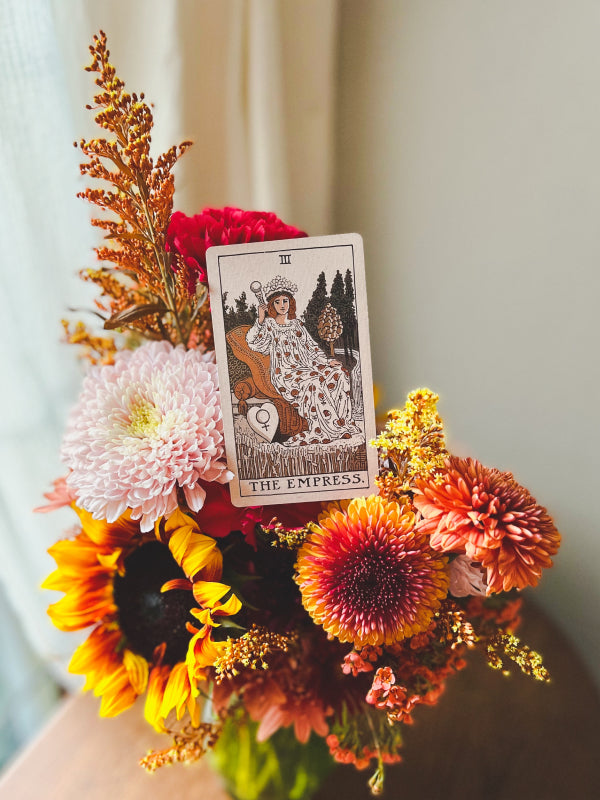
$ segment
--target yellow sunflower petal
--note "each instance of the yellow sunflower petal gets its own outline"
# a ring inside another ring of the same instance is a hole
[[[214,539],[202,533],[194,520],[179,509],[162,522],[165,534],[168,539],[168,545],[174,558],[189,578],[199,575],[208,580],[220,578],[222,573],[222,555]],[[164,541],[160,534],[160,528],[157,524],[156,529],[156,537]]]
[[[107,554],[98,554],[98,561],[103,567],[115,570],[117,570],[123,555],[123,552],[121,548],[115,548],[111,553]]]
[[[185,555],[190,537],[192,532],[189,528],[179,528],[172,532],[168,541],[169,548],[176,562],[181,565],[183,559]]]
[[[190,610],[190,614],[198,619],[202,626],[212,625],[213,624],[211,616],[211,609],[208,608],[204,609],[198,609],[192,608]],[[188,630],[193,633],[197,633],[199,630],[188,624]]]
[[[216,615],[233,615],[238,613],[242,607],[242,603],[236,595],[232,595],[228,600],[212,612]]]
[[[160,712],[163,719],[167,717],[171,711],[175,709],[177,720],[181,719],[187,709],[192,726],[198,727],[201,718],[202,702],[196,680],[205,680],[205,675],[199,672],[195,680],[191,680],[186,662],[180,662],[172,668],[165,690]]]
[[[139,695],[145,692],[148,682],[149,669],[147,660],[143,656],[133,653],[130,649],[125,649],[123,655],[123,664],[127,672],[129,679],[134,690]]]
[[[191,725],[196,728],[199,727],[203,705],[196,696],[191,696],[188,700],[187,706],[190,717]]]
[[[103,717],[112,717],[117,715],[129,708],[135,701],[138,696],[129,679],[127,671],[122,664],[114,673],[108,675],[95,686],[94,693],[97,696],[102,696],[101,704],[99,714]]]
[[[74,539],[66,539],[58,541],[48,549],[48,553],[53,557],[57,564],[58,569],[68,574],[77,575],[84,569],[92,568],[98,564],[97,556],[99,551],[97,546],[82,532]]]
[[[47,612],[56,627],[64,631],[73,631],[88,627],[98,622],[107,616],[112,615],[116,610],[112,597],[112,587],[102,587],[95,591],[86,592],[75,586],[60,600],[49,606]]]
[[[152,669],[149,676],[144,712],[145,720],[154,727],[156,731],[163,733],[167,731],[161,711],[165,688],[169,676],[170,668],[167,666],[157,666]]]
[[[97,626],[82,644],[77,647],[71,659],[68,669],[73,674],[86,674],[85,690],[94,688],[97,682],[106,672],[115,668],[119,662],[117,651],[122,639],[122,632],[110,624]]]
[[[56,570],[46,578],[41,585],[40,588],[45,589],[65,592],[72,586],[72,578],[65,576],[61,570]]]
[[[178,721],[182,717],[188,700],[191,695],[191,688],[187,666],[184,662],[180,662],[173,667],[170,674],[165,688],[160,711],[160,715],[165,719],[171,710],[175,709]]]
[[[109,523],[105,520],[97,520],[87,511],[73,504],[74,510],[79,516],[83,529],[92,541],[98,545],[118,546],[120,544],[124,546],[130,544],[133,537],[140,533],[139,524],[130,520],[128,511],[123,515],[114,523]]]
[[[223,559],[222,554],[217,545],[215,540],[203,534],[191,534],[184,556],[181,562],[182,569],[191,579],[200,574],[206,580],[212,580],[220,578],[222,574],[222,565]]]
[[[198,604],[204,608],[214,608],[217,603],[231,590],[231,587],[225,584],[217,582],[200,580],[193,583],[193,591],[194,597]]]
[[[195,679],[199,672],[208,667],[212,666],[223,653],[226,645],[225,642],[216,642],[212,640],[210,632],[212,630],[208,627],[201,630],[194,636],[190,642],[186,658],[186,663],[192,677]]]

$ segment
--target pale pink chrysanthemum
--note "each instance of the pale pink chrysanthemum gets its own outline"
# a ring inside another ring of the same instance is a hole
[[[197,511],[202,508],[206,494],[199,481],[225,483],[232,477],[224,462],[224,447],[216,365],[198,350],[186,350],[180,346],[175,348],[167,342],[151,342],[137,349],[118,352],[114,364],[93,369],[85,380],[80,398],[70,416],[61,454],[71,471],[67,478],[68,487],[75,493],[78,505],[90,512],[94,518],[114,522],[129,508],[133,519],[139,519],[141,531],[149,531],[158,517],[170,515],[177,507],[177,489],[181,486],[190,509]]]

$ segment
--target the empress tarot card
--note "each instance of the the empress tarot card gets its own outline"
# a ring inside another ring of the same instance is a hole
[[[232,502],[239,506],[340,499],[373,493],[378,454],[368,443],[376,435],[362,238],[352,234],[214,247],[207,251],[209,284],[228,464],[235,477],[230,485]]]

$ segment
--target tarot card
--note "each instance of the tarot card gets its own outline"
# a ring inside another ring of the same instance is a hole
[[[207,251],[209,285],[228,465],[235,476],[230,485],[232,503],[239,506],[334,500],[373,493],[377,468],[377,452],[368,442],[376,435],[362,237],[350,234],[214,247]]]

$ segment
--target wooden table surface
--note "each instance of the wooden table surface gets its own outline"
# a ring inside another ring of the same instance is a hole
[[[552,685],[542,685],[517,673],[507,679],[487,667],[478,653],[472,654],[469,667],[448,681],[448,689],[436,707],[419,708],[414,726],[406,728],[404,763],[389,770],[385,797],[389,800],[589,800],[600,797],[600,700],[590,679],[569,644],[541,612],[529,604],[520,635],[531,647],[542,651],[553,678]],[[154,800],[227,800],[218,778],[211,772],[208,763],[164,768],[149,776],[136,764],[139,757],[151,748],[165,746],[166,738],[154,733],[143,720],[141,704],[116,719],[102,720],[97,717],[98,701],[91,695],[68,698],[49,724],[0,776],[0,800]],[[317,800],[361,800],[370,796],[365,784],[369,773],[342,766],[335,770],[319,792]]]

